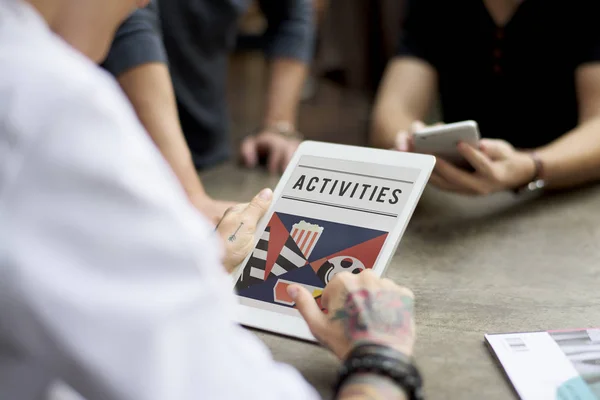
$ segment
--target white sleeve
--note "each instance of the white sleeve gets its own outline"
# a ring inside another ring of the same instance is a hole
[[[252,335],[232,322],[235,304],[230,282],[220,263],[219,244],[209,226],[188,202],[174,176],[121,97],[110,93],[89,93],[86,98],[59,102],[49,109],[47,122],[38,124],[43,131],[31,145],[4,199],[8,229],[8,260],[12,297],[19,302],[14,305],[11,326],[15,340],[56,375],[88,399],[184,400],[211,399],[312,399],[318,396],[294,368],[274,363],[266,347]]]

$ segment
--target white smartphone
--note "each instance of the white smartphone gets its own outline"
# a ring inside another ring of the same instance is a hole
[[[429,127],[414,133],[414,151],[417,153],[432,154],[455,164],[462,165],[467,162],[458,151],[457,146],[460,142],[464,142],[477,148],[479,145],[480,135],[478,125],[475,121],[465,121],[461,122]]]

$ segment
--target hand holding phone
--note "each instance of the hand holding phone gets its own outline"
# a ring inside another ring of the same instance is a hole
[[[467,162],[459,152],[457,147],[460,142],[466,143],[476,148],[480,147],[479,146],[480,135],[477,123],[473,120],[449,124],[429,127],[419,130],[414,133],[413,140],[413,146],[414,152],[420,153],[431,154],[444,159],[456,165],[465,166]]]

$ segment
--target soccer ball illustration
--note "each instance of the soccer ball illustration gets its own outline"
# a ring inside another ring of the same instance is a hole
[[[339,256],[327,260],[318,270],[317,274],[322,281],[327,285],[335,275],[341,272],[350,272],[356,275],[366,269],[363,263],[359,259],[348,256]]]

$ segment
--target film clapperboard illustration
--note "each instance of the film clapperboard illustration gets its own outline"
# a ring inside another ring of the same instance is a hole
[[[294,307],[294,303],[287,293],[287,286],[293,283],[300,284],[310,291],[319,305],[322,292],[327,283],[339,272],[346,271],[357,274],[363,270],[372,268],[389,233],[376,230],[281,213],[274,213],[236,284],[236,290],[240,296],[283,306]]]

